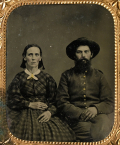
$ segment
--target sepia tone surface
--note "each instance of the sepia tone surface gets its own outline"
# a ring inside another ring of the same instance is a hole
[[[93,4],[81,4],[77,5],[71,4],[66,5],[60,4],[62,5],[31,5],[23,6],[19,7],[12,11],[7,21],[6,46],[6,50],[7,54],[6,59],[6,89],[12,81],[15,75],[23,70],[20,66],[22,59],[21,55],[24,48],[27,44],[35,43],[39,45],[42,49],[42,57],[44,64],[45,68],[45,72],[49,73],[56,81],[58,86],[60,76],[65,70],[70,68],[74,66],[74,62],[69,59],[66,54],[66,47],[70,41],[83,36],[93,40],[97,42],[101,46],[100,52],[92,61],[92,66],[97,69],[102,70],[107,78],[109,84],[112,89],[113,95],[114,97],[114,24],[112,16],[110,12],[102,6]],[[13,134],[13,135],[19,138],[21,138],[16,135],[20,133]],[[44,140],[40,136],[38,140]],[[10,120],[8,120],[9,126],[10,124]],[[10,99],[8,103],[11,103]],[[39,124],[35,126],[41,126]],[[21,139],[26,139],[25,137]],[[114,119],[110,119],[111,121]],[[35,129],[34,125],[33,129]],[[42,130],[42,128],[39,129]]]
[[[93,40],[99,44],[101,49],[99,54],[92,60],[92,64],[94,68],[101,70],[105,74],[113,93],[114,91],[114,24],[112,16],[110,12],[102,6],[93,4],[88,4],[84,5],[84,4],[75,5],[30,5],[19,7],[12,11],[7,21],[6,45],[7,55],[6,66],[7,64],[6,70],[6,74],[7,78],[6,82],[7,87],[13,79],[16,74],[21,71],[20,65],[22,61],[22,53],[26,45],[35,43],[41,47],[43,53],[42,56],[43,62],[45,67],[45,71],[52,75],[56,82],[59,83],[60,76],[65,70],[70,68],[74,66],[74,61],[68,58],[66,54],[66,46],[72,41],[78,38],[82,37],[86,37],[89,39]]]
[[[114,26],[115,36],[113,32],[112,31],[110,35],[112,35],[111,42],[114,38],[115,46],[115,52],[112,51],[114,50],[110,50],[112,58],[114,58],[112,54],[114,53],[115,57],[115,70],[114,69],[114,65],[110,66],[111,72],[109,72],[113,74],[114,72],[115,71],[115,85],[113,84],[114,80],[112,77],[111,87],[113,88],[115,87],[115,114],[114,125],[112,130],[109,136],[105,139],[99,142],[95,143],[89,143],[92,144],[119,144],[119,86],[118,88],[119,80],[119,66],[118,62],[119,58],[119,32],[118,34],[119,26],[119,1],[109,1],[106,0],[102,1],[78,1],[74,2],[74,1],[69,2],[65,1],[60,2],[52,2],[48,1],[48,2],[43,1],[42,5],[43,4],[64,4],[83,4],[81,5],[90,4],[96,4],[106,8],[110,11],[113,17],[114,22]],[[42,4],[39,2],[28,1],[28,3],[21,1],[5,1],[1,3],[1,38],[0,36],[1,42],[0,40],[1,46],[0,54],[1,60],[1,78],[0,76],[1,82],[1,118],[2,116],[1,123],[2,128],[1,131],[1,143],[11,144],[15,143],[16,144],[28,144],[32,143],[36,144],[41,143],[45,143],[43,142],[25,142],[15,138],[15,137],[12,136],[7,127],[6,119],[5,102],[6,82],[9,80],[6,80],[6,35],[6,26],[9,14],[16,8],[19,6],[28,4]],[[71,39],[67,39],[70,41],[71,41],[72,37]],[[77,144],[75,143],[70,143],[73,144]],[[7,83],[9,84],[9,83],[11,80]],[[49,144],[51,143],[47,143],[45,144]],[[80,143],[78,144],[82,144],[84,143]],[[112,45],[114,46],[113,42]],[[47,61],[46,58],[44,59]],[[100,69],[103,70],[104,68]],[[110,61],[113,62],[113,61],[114,60]],[[8,67],[10,65],[9,63]],[[108,73],[107,71],[106,75]],[[108,78],[109,81],[109,78],[111,75]],[[98,65],[97,63],[96,66]],[[63,143],[58,143],[61,144]],[[46,63],[47,66],[47,62]]]

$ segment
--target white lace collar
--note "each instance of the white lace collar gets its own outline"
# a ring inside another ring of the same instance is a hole
[[[33,74],[31,73],[26,69],[25,70],[24,69],[25,73],[29,75],[27,78],[28,79],[32,78],[36,80],[38,80],[38,78],[34,75],[36,75],[40,73],[40,69],[39,69],[34,73]]]

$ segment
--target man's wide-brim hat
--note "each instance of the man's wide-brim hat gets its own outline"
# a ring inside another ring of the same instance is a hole
[[[74,60],[75,60],[75,55],[76,51],[79,46],[88,46],[89,47],[91,52],[93,55],[91,59],[93,58],[99,53],[100,49],[99,45],[95,42],[87,39],[88,38],[82,37],[80,38],[78,38],[78,39],[71,42],[66,48],[66,53],[68,57]]]

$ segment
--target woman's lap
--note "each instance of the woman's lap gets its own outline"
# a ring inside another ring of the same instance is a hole
[[[37,141],[70,141],[75,141],[75,138],[74,133],[67,124],[63,123],[58,117],[51,117],[51,119],[47,122],[40,123],[37,119],[38,117],[38,112],[27,110],[28,111],[23,111],[21,115],[19,116],[19,121],[11,126],[11,130],[10,130],[13,134],[15,136],[19,138],[24,140]],[[18,118],[16,118],[17,119],[18,121]]]

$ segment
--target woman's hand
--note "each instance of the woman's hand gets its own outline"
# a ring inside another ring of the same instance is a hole
[[[48,108],[48,107],[45,103],[41,102],[30,102],[29,107],[33,109],[37,109],[44,110]]]
[[[51,115],[50,111],[46,111],[43,113],[37,118],[40,123],[49,121],[50,117],[51,119]]]

